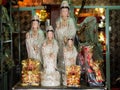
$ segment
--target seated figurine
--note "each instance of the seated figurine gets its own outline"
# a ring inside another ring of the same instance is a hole
[[[66,70],[66,67],[69,66],[76,65],[76,63],[77,51],[74,45],[73,40],[72,38],[68,38],[67,43],[67,45],[65,46],[63,51],[64,55],[65,69]],[[67,73],[63,74],[63,85],[65,85],[66,87],[67,83],[66,78],[66,74]],[[65,72],[66,72],[67,71],[65,71]]]
[[[41,85],[44,86],[59,86],[60,84],[60,75],[58,71],[56,71],[57,67],[57,61],[58,47],[57,42],[54,38],[54,31],[52,26],[48,26],[47,31],[47,36],[44,42],[43,41],[42,49],[43,63],[44,71],[42,72],[41,79]]]
[[[41,46],[43,42],[44,38],[44,34],[42,30],[40,28],[40,22],[39,17],[40,16],[36,15],[32,18],[31,23],[31,30],[30,28],[29,32],[26,33],[26,38],[25,43],[26,41],[26,46],[28,57],[28,58],[32,58],[40,61],[41,62],[42,62],[41,57]]]
[[[65,67],[67,66],[76,65],[76,63],[77,51],[74,45],[74,43],[73,38],[68,38],[67,43],[67,45],[65,46],[63,51],[64,55]]]

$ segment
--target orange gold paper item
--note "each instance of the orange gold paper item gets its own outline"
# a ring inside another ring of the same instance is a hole
[[[24,86],[28,86],[29,85],[34,86],[38,86],[40,83],[40,62],[37,60],[29,59],[25,59],[27,60],[23,60],[22,63],[22,84],[20,85]]]
[[[80,66],[74,65],[70,66],[68,66],[67,65],[66,70],[67,84],[68,87],[79,87],[80,85],[80,72],[81,74]]]

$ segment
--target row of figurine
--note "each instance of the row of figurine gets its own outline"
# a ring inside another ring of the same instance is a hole
[[[40,69],[41,65],[41,62],[39,60],[31,59],[30,58],[22,61],[22,86],[29,86],[27,85],[38,86],[40,85],[45,86],[58,86],[62,85],[70,87],[78,87],[80,86],[82,81],[84,82],[86,82],[91,86],[104,86],[103,84],[104,80],[100,65],[102,63],[99,61],[94,61],[92,57],[93,53],[92,54],[93,48],[93,46],[88,46],[84,45],[86,46],[81,46],[81,49],[77,56],[80,60],[80,64],[78,65],[71,63],[71,62],[69,58],[69,61],[66,63],[70,63],[72,64],[70,65],[66,65],[65,68],[64,72],[59,71],[57,68],[56,64],[56,60],[52,57],[51,58],[50,53],[46,55],[46,56],[43,62],[44,69],[42,70]],[[84,76],[86,78],[83,78]],[[83,81],[82,79],[83,79],[85,80]]]
[[[63,82],[62,81],[63,85],[68,86],[73,86],[77,87],[80,86],[81,78],[82,75],[85,71],[85,77],[87,77],[87,82],[92,86],[103,86],[103,82],[104,80],[102,74],[101,69],[99,65],[100,65],[100,62],[96,61],[98,62],[92,60],[92,46],[83,46],[82,49],[78,55],[81,59],[80,65],[70,65],[66,66],[65,73],[62,73],[62,77],[64,81]],[[52,64],[55,64],[51,61],[48,62],[46,68],[44,70],[40,71],[40,61],[32,59],[26,59],[28,60],[23,60],[22,63],[22,85],[24,86],[28,85],[39,86],[41,84],[43,86],[59,86],[61,82],[60,77],[61,77],[59,73],[59,71],[55,70],[54,65]]]
[[[57,86],[61,85],[61,76],[62,78],[62,84],[66,86],[80,86],[80,80],[81,70],[82,68],[82,72],[85,72],[87,76],[85,76],[89,79],[87,79],[91,86],[103,86],[103,81],[104,81],[101,70],[100,66],[101,62],[97,61],[94,61],[92,57],[93,51],[93,46],[89,45],[85,45],[81,46],[81,49],[78,54],[78,52],[75,47],[74,44],[74,42],[72,38],[68,38],[67,41],[67,42],[63,47],[63,52],[61,53],[60,54],[63,54],[63,59],[62,56],[60,57],[58,56],[59,54],[59,48],[58,44],[55,38],[54,37],[54,31],[52,27],[53,26],[48,26],[46,35],[46,39],[43,42],[40,49],[34,49],[36,53],[37,54],[34,54],[36,60],[32,60],[35,61],[33,63],[36,61],[38,61],[43,65],[43,69],[41,73],[40,70],[32,69],[30,68],[36,68],[29,62],[31,61],[29,58],[28,61],[28,65],[25,66],[28,68],[23,69],[23,77],[22,75],[23,82],[26,82],[28,84],[39,85],[40,82],[42,86]],[[77,57],[80,58],[80,65],[78,66],[76,65],[76,61]],[[43,60],[37,59],[37,55],[40,55],[40,53],[37,53],[41,50],[41,56]],[[62,58],[62,65],[60,64],[62,67],[59,66],[59,58],[61,59]],[[29,39],[30,42],[31,41],[30,37],[28,40],[27,38],[27,44]],[[41,79],[40,81],[38,84],[39,79]],[[38,80],[37,82],[36,84],[36,80]],[[36,64],[34,65],[39,65],[37,64]],[[62,74],[62,75],[60,74],[61,72]],[[25,83],[23,84],[25,85],[26,83]],[[75,68],[73,69],[70,68]],[[30,53],[29,51],[28,53]],[[32,56],[31,58],[33,58]],[[22,67],[24,68],[24,66]],[[80,67],[81,65],[81,68]]]
[[[76,33],[76,29],[75,24],[73,20],[70,16],[69,14],[70,8],[68,2],[63,0],[60,7],[60,17],[56,22],[56,26],[55,31],[51,25],[47,27],[46,28],[46,37],[45,37],[43,32],[40,28],[40,21],[38,16],[36,15],[32,18],[31,25],[31,29],[26,35],[26,45],[28,56],[29,59],[27,60],[23,60],[22,65],[23,65],[22,72],[22,85],[39,85],[38,82],[42,82],[40,84],[43,86],[58,86],[62,84],[62,85],[69,86],[80,86],[80,74],[85,71],[87,78],[87,82],[89,82],[90,86],[103,86],[103,82],[104,80],[102,76],[102,71],[101,73],[100,66],[101,62],[99,61],[94,61],[92,57],[93,51],[93,47],[89,45],[85,45],[81,46],[81,50],[77,50],[75,46],[74,45],[74,40]],[[33,65],[37,65],[39,66],[38,61],[43,65],[43,69],[41,72]],[[80,65],[76,65],[76,60],[77,56],[80,60]],[[32,62],[36,64],[32,64],[29,62]],[[40,77],[40,81],[39,79],[36,79]],[[35,59],[33,60],[29,60],[30,59]],[[38,74],[39,72],[40,74],[40,75]]]

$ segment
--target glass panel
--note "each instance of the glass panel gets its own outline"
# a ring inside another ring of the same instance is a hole
[[[19,39],[20,41],[19,36],[20,35],[19,28],[19,22],[20,24],[19,19],[19,13],[18,9],[20,8],[15,8],[14,12],[12,12],[12,20],[14,28],[14,30],[12,34],[13,40],[13,59],[15,63],[15,65],[18,65],[20,63],[20,59],[19,52],[20,54],[19,47],[20,42]]]
[[[30,30],[31,24],[31,20],[32,16],[31,11],[20,11],[20,32],[21,36],[20,34],[21,38],[21,60],[25,59],[26,57],[27,59],[27,53],[25,41],[26,32]]]
[[[110,10],[110,27],[111,25],[110,30],[110,57],[111,71],[111,86],[114,87],[120,87],[120,59],[119,61],[120,57],[120,10]]]

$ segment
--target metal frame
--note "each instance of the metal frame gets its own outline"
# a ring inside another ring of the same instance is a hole
[[[1,36],[0,39],[0,64],[1,68],[0,69],[1,70],[0,77],[2,77],[3,73],[3,69],[2,65],[3,57],[2,53],[3,51],[3,41],[1,40],[3,40]],[[1,25],[0,30],[0,35],[2,35],[2,21],[1,20],[3,19],[0,18],[0,27]],[[0,12],[2,12],[2,6],[0,4]],[[0,14],[0,16],[1,18],[2,14]]]
[[[21,11],[31,11],[32,12],[32,16],[35,15],[35,9],[45,9],[47,7],[43,6],[38,6],[40,7],[22,7],[18,9]]]
[[[110,51],[109,38],[109,12],[107,7],[106,10],[106,17],[105,15],[106,19],[105,21],[106,23],[106,27],[105,31],[106,37],[106,86],[108,89],[109,90],[110,90]]]

